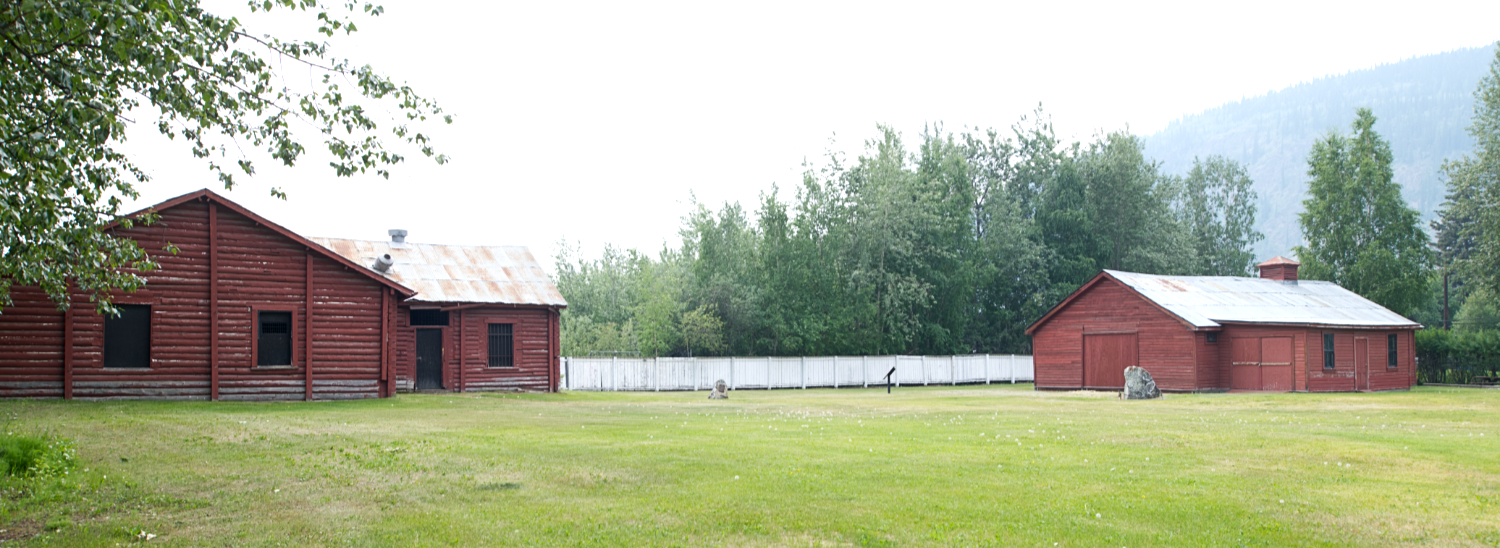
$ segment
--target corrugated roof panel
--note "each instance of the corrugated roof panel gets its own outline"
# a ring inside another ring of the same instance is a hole
[[[1362,326],[1398,326],[1421,327],[1418,324],[1335,284],[1318,281],[1301,281],[1293,283],[1257,278],[1224,277],[1164,276],[1106,270],[1108,274],[1189,323],[1199,327],[1219,326],[1219,322],[1278,323]]]
[[[464,246],[321,238],[309,238],[314,242],[378,274],[419,292],[410,300],[421,302],[488,303],[559,306],[567,304],[528,249],[522,246]],[[389,271],[382,274],[370,268],[376,257],[389,253],[395,263]]]

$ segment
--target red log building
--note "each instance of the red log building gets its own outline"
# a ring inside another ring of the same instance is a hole
[[[1104,270],[1027,329],[1032,338],[1037,390],[1122,389],[1124,369],[1133,364],[1147,369],[1163,391],[1194,392],[1245,390],[1329,392],[1407,389],[1416,383],[1414,332],[1422,326],[1330,282],[1297,280],[1297,263],[1279,256],[1260,265],[1260,278],[1163,276]]]
[[[414,385],[414,340],[420,333],[410,328],[416,290],[392,276],[294,233],[210,191],[202,190],[154,205],[161,218],[155,225],[110,228],[116,236],[134,239],[155,258],[161,268],[140,274],[148,281],[144,289],[115,297],[121,316],[110,318],[96,314],[86,295],[75,294],[70,311],[63,312],[37,287],[12,287],[13,306],[0,310],[0,397],[53,397],[91,399],[211,399],[215,400],[342,399],[385,397]],[[513,309],[477,315],[459,326],[517,319],[514,369],[523,375],[479,375],[481,381],[467,384],[461,371],[457,383],[443,383],[447,389],[555,389],[559,295],[549,309],[486,301],[486,306]],[[425,279],[436,284],[464,285],[462,269],[444,283],[441,272],[430,272]],[[554,297],[557,293],[537,267],[529,283],[537,276]],[[517,250],[535,267],[524,248],[463,248]],[[156,253],[170,245],[178,249],[177,253]],[[470,303],[452,300],[459,309]]]

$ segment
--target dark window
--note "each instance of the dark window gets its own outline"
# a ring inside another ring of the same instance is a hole
[[[1397,335],[1393,334],[1388,334],[1388,345],[1387,364],[1388,368],[1394,368],[1398,367],[1397,362],[1398,351],[1397,344]]]
[[[1218,332],[1210,332],[1206,334],[1206,342],[1211,343],[1216,343],[1218,338]]]
[[[1334,339],[1334,334],[1323,334],[1323,365],[1324,369],[1335,369],[1335,364]]]
[[[449,313],[445,311],[433,309],[428,309],[424,310],[410,310],[410,326],[449,326]]]
[[[257,366],[275,366],[292,365],[292,352],[291,313],[282,311],[258,311]]]
[[[489,351],[488,366],[493,367],[513,367],[513,324],[488,324],[488,345]]]
[[[150,368],[150,327],[151,309],[150,305],[138,305],[118,304],[114,306],[119,312],[119,316],[106,316],[104,330],[104,349],[103,353],[104,367],[121,368]]]

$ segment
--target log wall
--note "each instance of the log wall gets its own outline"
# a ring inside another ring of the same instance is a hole
[[[383,284],[233,209],[200,198],[163,208],[156,224],[115,230],[119,236],[132,238],[160,264],[159,270],[141,273],[147,280],[146,290],[116,296],[116,303],[151,305],[150,368],[103,368],[102,355],[104,318],[80,295],[70,313],[60,313],[37,288],[14,287],[16,305],[0,312],[0,397],[73,397],[87,399],[336,399],[380,397],[384,354],[382,337],[395,317],[388,288]],[[293,312],[293,364],[258,368],[254,362],[254,320],[258,309]],[[162,251],[169,244],[178,247],[176,254]],[[65,351],[65,332],[72,335]]]
[[[484,306],[465,308],[450,302],[449,325],[445,327],[421,326],[422,329],[443,329],[443,385],[447,391],[556,391],[560,372],[557,358],[559,351],[557,312],[547,307]],[[414,390],[416,374],[416,327],[410,326],[410,306],[400,305],[396,315],[393,372],[396,389],[407,391]],[[513,325],[513,367],[489,367],[488,328],[489,323],[508,323]]]

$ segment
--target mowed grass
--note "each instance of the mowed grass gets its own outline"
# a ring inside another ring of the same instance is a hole
[[[7,498],[1,536],[10,545],[109,546],[134,544],[140,531],[158,535],[149,545],[198,546],[1233,546],[1376,545],[1495,546],[1500,539],[1500,391],[1450,388],[1374,394],[1248,394],[1172,395],[1158,401],[1120,401],[1107,394],[1034,392],[1029,385],[901,387],[890,395],[877,389],[735,391],[728,401],[707,401],[706,392],[404,395],[390,400],[300,403],[0,401],[8,429],[55,433],[76,440],[81,462],[69,481],[84,488],[49,503]]]

